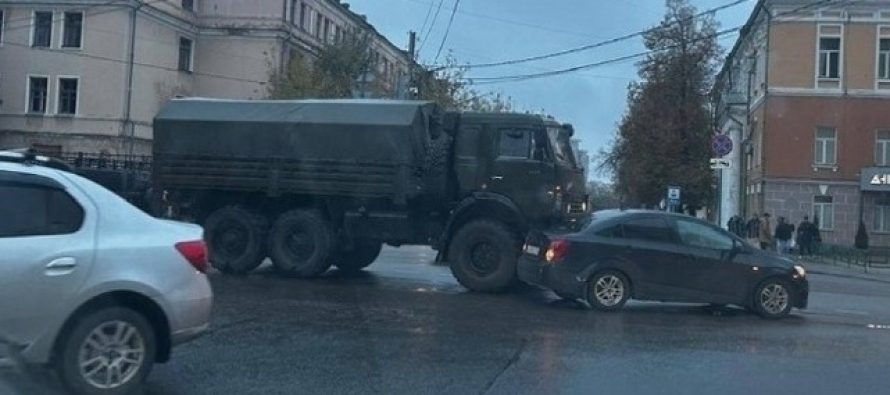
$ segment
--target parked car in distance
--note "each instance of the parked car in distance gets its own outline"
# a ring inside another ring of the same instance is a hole
[[[519,276],[525,282],[550,288],[563,298],[582,298],[596,309],[610,311],[620,309],[628,299],[736,305],[747,308],[766,318],[780,318],[788,315],[792,307],[806,308],[808,301],[808,283],[804,267],[773,253],[756,249],[727,231],[692,217],[656,211],[632,210],[609,210],[593,213],[580,231],[568,234],[530,234],[519,262]]]
[[[155,363],[168,361],[172,346],[197,337],[208,329],[212,299],[211,287],[204,273],[207,267],[206,249],[200,226],[152,218],[117,195],[95,183],[65,170],[63,163],[30,154],[0,152],[0,298],[0,342],[6,343],[20,361],[30,364],[46,364],[54,367],[67,391],[78,394],[123,394],[138,389]]]

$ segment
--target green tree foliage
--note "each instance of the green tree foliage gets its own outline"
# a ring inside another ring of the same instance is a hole
[[[683,203],[692,208],[705,206],[713,195],[713,174],[709,168],[710,144],[712,133],[708,95],[715,73],[720,52],[715,36],[717,24],[711,16],[693,18],[697,11],[684,0],[667,0],[667,11],[658,28],[646,34],[644,38],[645,47],[653,52],[638,64],[641,81],[630,85],[628,95],[628,109],[618,127],[618,133],[612,146],[600,154],[600,165],[614,175],[616,191],[632,205],[655,205],[663,198],[667,185],[680,185],[683,189]]]
[[[620,208],[621,204],[619,197],[615,192],[613,185],[597,181],[588,181],[589,203],[591,211]]]
[[[271,80],[270,97],[274,99],[327,98],[351,98],[360,90],[370,92],[375,96],[392,96],[392,92],[386,92],[381,81],[383,75],[379,74],[370,50],[371,37],[367,34],[346,33],[339,39],[322,47],[315,55],[307,54],[296,54],[292,56],[283,72],[273,73]]]

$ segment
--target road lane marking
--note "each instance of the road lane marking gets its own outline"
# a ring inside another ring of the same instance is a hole
[[[884,324],[869,324],[868,323],[867,328],[872,329],[881,329],[890,330],[890,325]]]

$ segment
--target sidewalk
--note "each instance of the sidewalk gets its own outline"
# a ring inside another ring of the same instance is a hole
[[[890,284],[890,268],[879,268],[869,267],[866,273],[864,266],[852,265],[848,265],[842,262],[836,263],[823,263],[811,262],[804,259],[795,259],[799,262],[804,265],[806,269],[809,273],[851,278],[883,282]]]

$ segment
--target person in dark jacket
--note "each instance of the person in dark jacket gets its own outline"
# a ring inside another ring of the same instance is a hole
[[[759,242],[760,224],[760,220],[758,214],[753,214],[750,220],[747,221],[746,228],[747,235],[746,236],[752,244],[757,245]]]
[[[792,234],[793,232],[793,225],[791,225],[786,222],[785,218],[780,216],[775,230],[775,237],[777,248],[777,252],[786,256],[790,251]]]
[[[812,247],[813,241],[813,231],[814,225],[809,220],[808,216],[804,216],[803,221],[799,225],[797,229],[797,240],[800,250],[800,254],[804,256],[811,255],[813,251]]]

